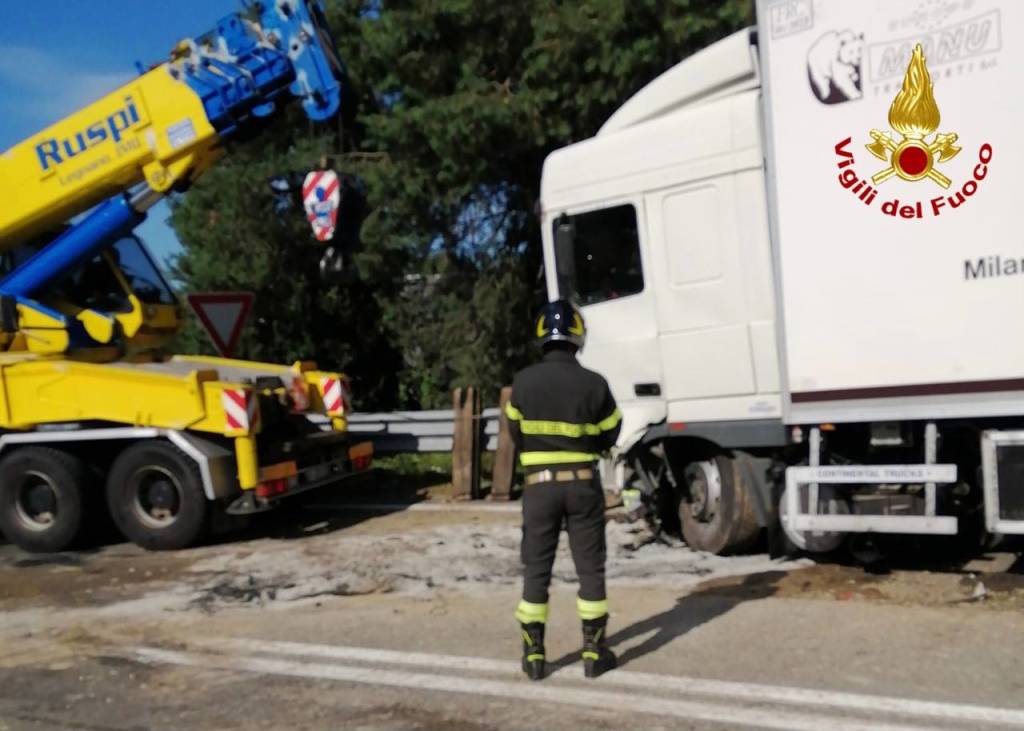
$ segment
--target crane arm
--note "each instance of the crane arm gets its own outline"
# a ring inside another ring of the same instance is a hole
[[[0,154],[0,199],[6,202],[0,212],[0,252],[56,228],[99,203],[141,184],[160,194],[197,177],[218,159],[220,143],[239,129],[273,113],[282,94],[298,96],[309,119],[320,121],[336,115],[341,103],[341,69],[324,23],[319,0],[272,0],[266,3],[249,2],[249,15],[228,15],[210,33],[178,43],[168,60],[106,96]]]
[[[115,314],[75,306],[61,299],[57,284],[70,272],[125,237],[145,218],[146,210],[168,192],[190,184],[219,158],[223,140],[273,114],[288,95],[299,99],[308,118],[318,122],[332,117],[340,110],[344,71],[326,25],[320,0],[243,0],[248,12],[224,17],[211,32],[179,42],[168,59],[102,98],[0,154],[0,253],[12,252],[17,263],[0,281],[0,348],[22,341],[35,352],[54,353],[110,343],[120,328],[129,336],[146,322],[140,312]],[[24,245],[42,240],[44,244],[26,253]],[[142,310],[136,298],[132,310]]]

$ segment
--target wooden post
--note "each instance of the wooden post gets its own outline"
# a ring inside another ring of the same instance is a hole
[[[471,461],[470,497],[475,500],[483,498],[482,491],[481,471],[484,425],[482,418],[482,399],[479,390],[475,387],[469,387],[469,400],[471,404],[471,413],[469,421],[469,427],[472,438]]]
[[[499,431],[493,471],[490,498],[494,500],[506,501],[511,499],[511,494],[515,476],[515,465],[516,453],[509,427],[509,421],[505,411],[506,404],[510,401],[512,391],[511,387],[506,387],[501,390],[499,405]]]
[[[468,485],[470,477],[468,472],[469,466],[469,436],[465,428],[465,406],[466,402],[464,389],[460,387],[455,389],[453,393],[453,415],[452,472],[453,498],[465,498],[469,491]]]
[[[469,485],[469,497],[473,500],[483,500],[483,485],[480,480],[480,458],[483,452],[483,405],[480,401],[480,390],[470,385],[470,399],[472,403],[473,412],[469,422],[470,430],[473,436],[472,464],[471,477]]]
[[[453,396],[454,426],[452,460],[452,479],[454,490],[453,495],[454,499],[477,499],[481,496],[480,471],[481,440],[480,397],[478,390],[473,387],[455,389]]]

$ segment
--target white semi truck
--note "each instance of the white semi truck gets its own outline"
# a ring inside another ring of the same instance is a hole
[[[747,548],[764,529],[810,553],[834,550],[846,537],[873,534],[998,535],[1024,533],[1024,339],[1017,321],[1024,309],[1024,96],[1019,93],[1024,56],[1014,31],[1024,31],[1024,3],[1001,0],[757,0],[757,23],[691,56],[650,83],[615,112],[595,137],[556,151],[543,166],[542,200],[548,295],[575,297],[590,329],[582,360],[606,376],[625,416],[616,475],[651,494],[675,495],[684,538],[694,547],[719,553]]]

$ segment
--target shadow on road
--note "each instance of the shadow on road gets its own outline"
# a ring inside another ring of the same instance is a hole
[[[634,623],[609,635],[608,642],[613,649],[644,635],[655,633],[640,643],[618,653],[618,666],[622,667],[637,659],[657,651],[694,629],[723,615],[744,602],[767,598],[775,594],[777,582],[787,574],[783,571],[768,571],[745,576],[741,581],[730,583],[716,581],[713,585],[702,588],[677,599],[675,606],[665,611]],[[579,661],[579,651],[574,651],[550,663],[552,671],[569,666]]]
[[[412,505],[434,498],[436,492],[450,485],[450,474],[434,471],[415,474],[377,468],[367,473],[352,477],[339,483],[284,500],[274,509],[265,513],[248,516],[213,515],[210,534],[200,545],[215,546],[261,539],[294,540],[336,532],[384,514],[400,512]],[[16,553],[16,560],[29,566],[72,560],[68,556],[78,557],[102,553],[108,548],[124,544],[125,540],[110,518],[99,495],[88,504],[87,522],[82,534],[70,551],[56,556],[29,556],[9,545],[0,532],[0,546],[6,554],[0,558],[0,565]],[[372,509],[360,510],[359,505],[372,506]]]
[[[373,517],[402,511],[413,505],[430,499],[433,490],[450,482],[450,476],[442,473],[403,474],[384,469],[375,469],[369,473],[351,478],[333,487],[322,488],[284,501],[274,510],[239,521],[228,520],[207,542],[207,546],[265,538],[284,540],[299,540],[313,536],[329,534],[358,524]]]
[[[921,571],[950,574],[990,573],[985,564],[992,564],[992,570],[1001,573],[1024,573],[1024,543],[1019,536],[1005,536],[993,545],[983,545],[979,536],[969,533],[953,537],[932,536],[869,535],[857,537],[853,544],[857,548],[823,557],[810,556],[822,563],[860,567],[869,574],[888,575],[897,571]],[[1016,554],[1015,563],[1008,568],[1003,564],[1001,568],[995,568],[1006,556]]]

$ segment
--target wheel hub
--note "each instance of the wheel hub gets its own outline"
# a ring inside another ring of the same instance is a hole
[[[29,473],[19,490],[17,502],[17,510],[19,517],[24,524],[35,529],[44,529],[55,523],[57,511],[57,496],[56,492],[45,476],[34,473]]]
[[[180,511],[182,500],[182,490],[175,477],[163,468],[152,466],[138,471],[132,478],[132,487],[135,497],[133,506],[137,515],[144,523],[156,527],[164,527],[174,522]]]
[[[721,479],[717,464],[711,461],[690,464],[686,469],[685,475],[689,496],[689,509],[693,518],[701,522],[711,522],[718,512],[721,496]]]

